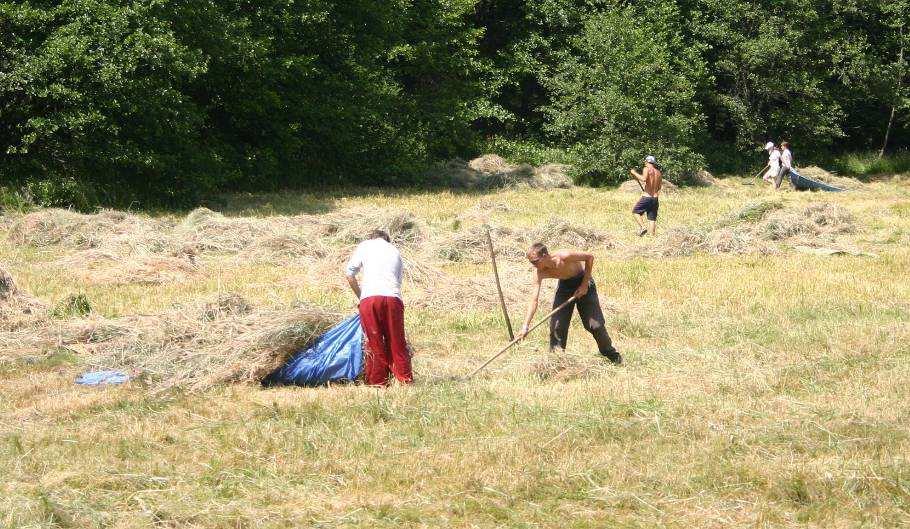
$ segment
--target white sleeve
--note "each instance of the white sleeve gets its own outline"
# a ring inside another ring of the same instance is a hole
[[[362,254],[363,253],[362,244],[356,248],[349,261],[346,267],[345,273],[349,277],[354,277],[359,271],[362,267],[363,263]]]

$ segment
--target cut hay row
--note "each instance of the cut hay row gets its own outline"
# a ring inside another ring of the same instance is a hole
[[[794,245],[815,246],[835,243],[838,235],[853,233],[855,229],[854,217],[843,206],[827,203],[813,204],[804,208],[783,208],[777,201],[751,203],[723,219],[715,229],[703,229],[688,227],[675,227],[665,231],[653,246],[631,249],[631,255],[658,257],[679,257],[701,252],[716,254],[743,254],[747,253],[768,254],[777,253]]]
[[[258,310],[238,295],[222,295],[208,303],[176,308],[160,314],[108,319],[98,317],[57,319],[49,318],[46,307],[33,305],[27,325],[18,313],[28,297],[18,290],[15,296],[0,297],[0,364],[16,362],[24,358],[38,358],[62,349],[76,353],[85,364],[107,369],[119,369],[139,376],[151,386],[160,390],[176,387],[197,390],[225,383],[255,383],[282,365],[292,354],[308,345],[318,336],[341,319],[342,315],[306,305]],[[0,270],[4,285],[12,283],[9,275]]]
[[[207,210],[197,210],[177,222],[105,211],[93,216],[58,210],[44,210],[21,216],[13,224],[9,238],[24,245],[59,248],[67,253],[53,262],[82,280],[108,284],[182,282],[206,277],[207,270],[202,257],[209,253],[243,260],[305,263],[310,281],[324,283],[327,277],[341,278],[343,267],[357,241],[372,228],[385,228],[401,248],[405,262],[408,306],[433,311],[495,310],[499,302],[486,271],[477,276],[456,276],[445,271],[446,262],[488,263],[485,225],[476,224],[441,233],[408,212],[363,208],[338,211],[322,217],[302,216],[271,219],[232,219]],[[174,308],[158,314],[111,319],[80,315],[79,311],[54,311],[17,287],[10,275],[0,269],[0,363],[26,355],[41,356],[62,348],[75,351],[89,364],[146,373],[154,387],[178,386],[195,389],[230,381],[256,381],[279,365],[290,355],[341,317],[312,307],[257,309],[238,296],[222,297],[201,305]],[[492,226],[506,299],[511,304],[521,303],[529,295],[528,267],[523,254],[530,243],[541,241],[551,246],[611,250],[614,258],[645,256],[677,257],[699,252],[719,254],[772,253],[798,246],[812,248],[855,230],[854,219],[843,207],[826,203],[793,209],[771,202],[748,204],[712,229],[679,227],[667,230],[655,242],[641,246],[621,245],[608,234],[580,227],[555,217],[529,230]],[[499,210],[498,204],[486,204],[484,209]]]
[[[20,289],[13,278],[0,263],[0,337],[3,333],[15,331],[21,328],[31,326],[34,322],[46,318],[47,307],[38,300]]]

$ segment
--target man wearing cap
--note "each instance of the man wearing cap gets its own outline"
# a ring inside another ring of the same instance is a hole
[[[401,296],[402,260],[399,251],[390,241],[389,235],[381,230],[373,230],[366,239],[358,245],[346,267],[345,275],[352,290],[359,300],[359,310],[362,326],[367,339],[368,350],[365,360],[364,375],[365,383],[372,386],[387,386],[392,373],[401,384],[410,384],[413,380],[412,369],[404,329],[404,308]],[[356,277],[360,271],[363,279],[359,282]]]
[[[652,236],[656,235],[656,222],[659,205],[658,197],[662,186],[662,172],[659,167],[654,156],[648,155],[641,175],[633,169],[629,173],[635,177],[642,189],[642,194],[632,211],[640,227],[639,236],[644,236],[649,230]],[[644,215],[647,215],[648,227],[644,223]]]
[[[775,185],[775,180],[780,170],[781,154],[780,150],[776,148],[773,142],[770,141],[766,143],[765,148],[769,155],[769,161],[766,167],[766,170],[763,177],[763,180],[769,183],[773,188]]]

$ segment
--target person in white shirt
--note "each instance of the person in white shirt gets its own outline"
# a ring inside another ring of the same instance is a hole
[[[789,174],[792,169],[792,153],[789,148],[790,146],[789,142],[783,141],[780,145],[781,150],[780,161],[781,166],[775,179],[775,190],[780,187],[783,177]]]
[[[780,150],[776,148],[773,142],[770,141],[766,143],[765,148],[769,155],[769,160],[763,178],[762,179],[769,183],[772,187],[780,169],[780,162],[781,154]]]
[[[402,263],[400,252],[390,241],[389,235],[381,230],[373,230],[367,239],[358,245],[346,267],[346,279],[358,299],[362,326],[367,337],[368,353],[365,360],[364,379],[368,385],[387,386],[391,373],[400,383],[409,384],[413,381],[411,362],[404,331],[404,307],[401,295]],[[361,281],[357,280],[357,273],[361,271]]]

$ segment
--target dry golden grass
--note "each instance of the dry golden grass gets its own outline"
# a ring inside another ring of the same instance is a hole
[[[364,224],[411,218],[418,229],[400,241],[413,267],[405,291],[409,337],[416,348],[417,385],[383,391],[357,386],[263,389],[247,384],[217,384],[202,392],[161,392],[137,384],[100,389],[76,387],[71,380],[98,358],[65,348],[17,348],[8,342],[0,359],[0,528],[105,527],[115,528],[428,527],[898,527],[910,523],[910,385],[910,214],[910,186],[904,181],[876,182],[839,195],[771,192],[734,178],[714,187],[681,190],[663,200],[658,239],[635,237],[630,195],[605,189],[515,189],[483,194],[350,192],[346,195],[262,195],[229,197],[224,217],[201,211],[186,217],[135,218],[109,211],[95,217],[66,217],[65,229],[26,233],[15,218],[0,236],[0,260],[34,312],[0,333],[0,345],[37,324],[59,328],[84,324],[80,318],[54,319],[42,312],[72,294],[84,294],[94,310],[88,319],[121,322],[194,313],[193,330],[216,336],[222,318],[246,320],[261,311],[279,315],[298,302],[343,314],[354,309],[339,267]],[[611,332],[627,363],[621,368],[597,364],[592,341],[576,322],[565,357],[552,357],[540,331],[473,381],[455,381],[506,342],[488,265],[471,244],[488,222],[504,250],[499,262],[514,322],[524,309],[529,269],[513,249],[529,234],[552,227],[551,218],[598,236],[583,240],[598,256],[595,273]],[[148,257],[193,258],[195,272],[149,282],[129,275],[112,282],[73,256],[99,248],[114,255],[103,268],[112,273]],[[792,249],[807,244],[856,248],[879,257],[810,255]],[[674,233],[702,234],[696,247],[663,258]],[[813,220],[819,211],[834,211],[851,229]],[[440,249],[459,240],[464,258],[452,259]],[[56,226],[53,213],[41,212],[28,222]],[[781,222],[795,213],[802,219],[794,231]]]

